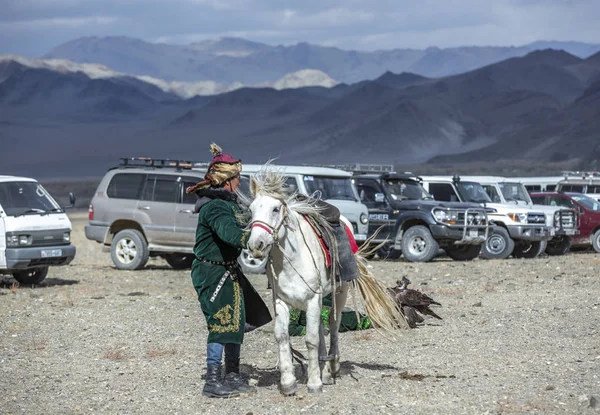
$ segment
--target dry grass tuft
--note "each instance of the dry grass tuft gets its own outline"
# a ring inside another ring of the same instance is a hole
[[[361,331],[356,334],[355,339],[357,341],[369,341],[373,339],[372,333],[368,331]]]
[[[18,290],[20,286],[18,283],[13,283],[10,288],[12,294],[16,294],[16,293]]]
[[[124,352],[125,347],[123,346],[117,346],[103,355],[105,359],[114,360],[123,360],[128,358],[128,355]]]
[[[45,350],[49,342],[47,339],[38,339],[34,338],[32,338],[31,345],[29,349],[31,351],[38,351]]]

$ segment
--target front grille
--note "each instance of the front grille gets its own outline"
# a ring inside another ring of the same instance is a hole
[[[541,225],[545,224],[545,215],[542,213],[528,213],[527,216],[527,223],[530,224],[541,224]]]
[[[575,214],[573,211],[559,211],[555,216],[555,227],[561,227],[565,229],[571,229],[576,227],[576,223]]]

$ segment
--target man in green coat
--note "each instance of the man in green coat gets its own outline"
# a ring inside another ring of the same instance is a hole
[[[258,294],[241,271],[237,261],[242,249],[247,247],[247,241],[249,234],[238,221],[241,213],[235,192],[239,185],[239,174],[242,168],[241,161],[234,159],[231,155],[222,153],[221,148],[212,143],[210,149],[214,156],[203,181],[186,189],[186,193],[195,192],[198,197],[195,210],[198,214],[198,223],[196,233],[194,251],[196,258],[193,262],[191,276],[208,327],[207,350],[207,372],[203,395],[211,397],[231,397],[255,390],[239,372],[240,353],[246,327],[259,327],[269,322],[271,317],[268,309]],[[223,352],[225,353],[225,377],[221,378],[221,367]]]

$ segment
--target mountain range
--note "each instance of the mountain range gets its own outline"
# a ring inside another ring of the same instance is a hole
[[[290,73],[306,69],[319,70],[339,82],[354,83],[377,78],[387,71],[396,73],[409,72],[428,77],[439,77],[458,74],[513,57],[523,56],[533,51],[550,48],[564,50],[578,57],[586,58],[600,50],[600,45],[575,42],[558,42],[542,41],[516,47],[470,47],[380,50],[371,52],[354,51],[303,43],[287,46],[274,46],[238,38],[227,37],[184,45],[153,43],[126,37],[83,37],[56,47],[43,56],[44,59],[66,59],[75,62],[101,64],[123,73],[148,76],[169,81],[188,82],[211,81],[221,84],[241,83],[246,85],[274,81]]]
[[[456,75],[434,78],[412,73],[386,72],[375,79],[352,83],[341,83],[329,88],[315,86],[279,90],[272,88],[243,88],[212,96],[197,96],[186,99],[135,77],[92,77],[81,71],[68,71],[46,66],[28,66],[15,59],[0,60],[0,140],[3,150],[0,154],[0,163],[5,173],[32,175],[36,177],[99,176],[122,157],[139,156],[209,161],[208,145],[213,141],[246,162],[263,162],[275,157],[279,163],[385,163],[463,162],[508,159],[522,159],[537,162],[575,159],[600,161],[600,52],[584,59],[561,50],[545,49],[509,59]]]

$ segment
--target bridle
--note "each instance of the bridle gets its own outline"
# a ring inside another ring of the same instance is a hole
[[[274,242],[278,242],[279,238],[279,232],[282,226],[288,227],[286,223],[288,220],[288,213],[287,209],[286,204],[282,202],[283,213],[279,222],[275,227],[266,222],[259,220],[253,220],[250,224],[250,228],[252,229],[256,227],[260,228],[264,230],[272,236]]]

